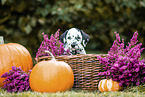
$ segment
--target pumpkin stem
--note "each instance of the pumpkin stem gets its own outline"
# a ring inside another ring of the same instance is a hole
[[[54,56],[50,51],[46,50],[45,51],[45,52],[50,54],[52,58],[51,60],[56,60]]]
[[[4,44],[3,36],[0,36],[0,44]]]

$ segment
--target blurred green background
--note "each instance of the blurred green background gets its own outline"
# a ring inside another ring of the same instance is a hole
[[[42,33],[43,32],[50,35],[60,29],[60,34],[64,33],[67,30],[73,27],[78,28],[82,30],[90,36],[90,40],[87,45],[86,49],[88,53],[107,53],[109,49],[113,43],[115,36],[114,31],[116,31],[120,34],[121,38],[125,39],[126,43],[129,41],[135,31],[138,31],[139,35],[138,34],[138,39],[143,45],[141,46],[145,47],[145,0],[0,0],[0,36],[4,36],[5,43],[12,42],[16,42],[21,44],[25,46],[30,52],[33,57],[34,58],[38,48],[39,48],[40,44],[43,40]]]

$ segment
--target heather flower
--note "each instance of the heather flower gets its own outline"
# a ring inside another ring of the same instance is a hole
[[[49,40],[48,35],[44,34],[44,32],[42,33],[43,35],[44,40],[42,42],[40,45],[40,46],[37,53],[36,54],[36,58],[43,56],[49,56],[49,54],[45,53],[45,50],[49,50],[54,56],[59,55],[66,55],[66,54],[69,55],[69,52],[68,54],[69,51],[66,53],[64,51],[63,43],[59,40],[59,33],[60,29],[58,29],[58,30],[55,34],[51,34],[50,38]]]
[[[3,88],[7,90],[7,92],[17,92],[26,91],[30,90],[29,81],[29,75],[30,71],[29,73],[25,73],[22,69],[15,66],[12,66],[12,70],[8,70],[10,71],[5,73],[0,77],[3,78],[7,78],[4,80],[4,84]]]
[[[112,47],[111,47],[109,52],[108,50],[108,56],[104,58],[98,56],[98,58],[101,64],[105,65],[103,69],[107,71],[101,72],[100,71],[99,75],[104,75],[108,78],[110,78],[115,81],[118,81],[120,86],[126,86],[131,84],[134,85],[139,85],[145,82],[145,62],[143,58],[141,61],[141,52],[142,52],[144,48],[141,48],[142,43],[137,44],[138,42],[137,37],[138,33],[136,32],[134,32],[132,39],[127,43],[129,44],[125,46],[124,44],[124,40],[121,41],[120,38],[119,34],[115,32],[116,36],[116,40],[114,40]]]

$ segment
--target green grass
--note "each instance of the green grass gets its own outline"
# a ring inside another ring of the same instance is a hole
[[[0,89],[0,97],[145,97],[145,87],[139,86],[141,87],[139,87],[135,86],[137,87],[133,87],[123,90],[124,91],[112,92],[104,92],[102,93],[97,90],[98,91],[91,92],[87,91],[83,91],[77,90],[79,91],[72,90],[63,92],[51,93],[45,93],[30,91],[23,92],[17,93],[7,93],[4,89]]]

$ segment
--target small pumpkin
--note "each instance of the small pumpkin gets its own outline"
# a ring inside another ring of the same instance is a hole
[[[49,53],[52,57],[52,59],[51,60],[43,61],[40,62],[35,65],[32,70],[30,74],[30,76],[29,81],[31,90],[39,92],[52,92],[65,91],[71,89],[73,85],[74,81],[74,77],[73,72],[70,66],[66,63],[62,61],[59,61],[55,60],[55,59],[51,52],[47,51],[45,52]]]
[[[100,81],[98,85],[98,89],[102,92],[115,91],[121,90],[121,86],[119,86],[119,83],[115,81],[114,81],[111,79],[107,80],[109,79],[104,79]]]
[[[21,67],[21,69],[26,72],[28,72],[31,68],[32,70],[33,64],[32,59],[30,54],[28,50],[23,46],[17,43],[10,43],[6,44],[0,44],[0,87],[2,87],[4,85],[3,80],[4,82],[4,78],[1,78],[1,77],[4,73],[9,71],[9,69],[10,71],[12,66]]]

